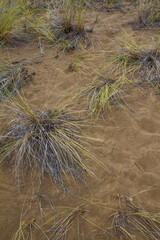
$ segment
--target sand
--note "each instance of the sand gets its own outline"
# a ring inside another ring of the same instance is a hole
[[[62,191],[58,194],[49,177],[45,175],[44,181],[39,191],[39,193],[48,197],[53,200],[53,206],[59,209],[63,209],[63,207],[77,207],[84,199],[92,199],[94,204],[86,208],[89,211],[83,214],[79,221],[75,221],[74,227],[69,231],[66,239],[72,240],[79,239],[97,239],[102,240],[115,238],[105,233],[106,229],[111,225],[111,221],[107,219],[119,205],[119,198],[127,197],[131,197],[145,209],[157,214],[160,210],[160,163],[159,159],[160,153],[159,145],[160,139],[160,106],[159,97],[153,90],[136,87],[132,87],[128,92],[129,97],[128,106],[119,109],[114,108],[112,114],[106,117],[106,121],[98,121],[97,126],[85,129],[90,136],[101,139],[101,142],[96,143],[94,142],[90,150],[107,166],[109,171],[104,170],[101,166],[97,166],[95,171],[98,179],[92,177],[87,175],[85,179],[89,187],[79,181],[73,187],[72,194],[68,193],[64,196]],[[93,33],[89,33],[92,43],[91,49],[85,50],[79,49],[70,53],[62,53],[58,58],[54,58],[57,54],[56,49],[45,47],[45,55],[41,57],[40,50],[36,42],[32,42],[23,47],[10,48],[10,47],[2,49],[1,54],[5,59],[9,58],[11,62],[27,58],[26,62],[33,58],[37,59],[28,66],[30,72],[36,72],[32,82],[21,89],[21,94],[33,109],[53,109],[57,101],[67,93],[71,93],[80,88],[93,81],[89,69],[93,70],[100,64],[109,60],[112,55],[117,53],[120,49],[117,43],[118,39],[123,37],[122,28],[139,42],[151,43],[153,37],[159,37],[160,30],[134,31],[128,23],[133,17],[129,14],[125,14],[117,12],[113,13],[105,13],[93,11],[88,16],[86,25],[90,27],[98,15],[98,23],[95,25]],[[8,166],[4,164],[0,169],[0,240],[8,240],[12,238],[19,225],[20,216],[24,214],[30,203],[34,199],[32,195],[32,189],[29,184],[20,188],[20,194],[14,183],[14,173],[11,172]],[[41,224],[46,219],[50,217],[52,212],[49,208],[48,202],[43,198],[34,203],[32,208],[25,217],[28,221],[35,217],[37,223]],[[77,56],[81,56],[86,54],[92,57],[85,60],[86,69],[71,70],[69,67],[72,62]],[[41,240],[45,239],[43,234],[33,230],[33,240]],[[6,121],[2,120],[2,127],[6,126]],[[96,203],[105,203],[105,208]],[[138,236],[136,239],[145,239]],[[80,233],[78,239],[78,228]],[[45,216],[42,210],[47,214]]]

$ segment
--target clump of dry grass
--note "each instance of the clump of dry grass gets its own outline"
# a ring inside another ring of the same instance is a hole
[[[89,115],[98,118],[103,118],[108,112],[112,112],[112,108],[116,106],[122,106],[124,103],[125,93],[125,89],[127,85],[127,83],[126,79],[122,76],[118,75],[114,75],[110,77],[109,78],[110,74],[108,76],[108,78],[104,76],[108,74],[106,72],[105,75],[95,79],[92,84],[80,90],[81,91],[77,94],[77,98],[84,99],[85,103],[87,102],[87,110],[89,111]]]
[[[19,223],[16,230],[12,240],[31,240],[36,238],[37,239],[41,238],[49,240],[49,238],[42,228],[42,223],[39,223],[39,217],[46,217],[47,213],[46,208],[41,207],[43,206],[42,202],[46,201],[47,207],[48,205],[47,210],[53,210],[52,215],[54,211],[55,213],[55,208],[53,207],[53,203],[51,199],[45,195],[44,194],[36,193],[36,195],[33,195],[32,198],[26,196],[24,203],[23,201]],[[38,205],[38,213],[35,214],[35,210]]]
[[[156,239],[160,239],[160,216],[157,214],[153,214],[146,211],[142,208],[141,207],[134,204],[133,199],[129,198],[125,198],[125,201],[120,200],[120,206],[119,210],[109,217],[112,219],[112,226],[108,231],[112,233],[112,235],[117,237],[119,239],[139,239],[139,238],[155,240]]]
[[[69,233],[69,231],[75,229],[77,226],[79,230],[81,226],[82,216],[84,217],[85,212],[87,212],[86,208],[87,204],[86,202],[81,202],[78,206],[74,207],[60,207],[60,211],[58,207],[53,209],[53,212],[48,215],[52,216],[50,218],[46,220],[46,216],[45,215],[45,220],[43,224],[39,224],[39,223],[38,219],[34,218],[33,217],[30,221],[25,219],[29,217],[24,216],[20,218],[19,226],[12,239],[13,240],[19,240],[32,239],[34,235],[35,237],[35,232],[40,235],[37,236],[43,236],[43,239],[48,239],[46,240],[53,239],[51,240],[65,239],[63,238],[68,239]],[[77,228],[76,229],[76,235],[79,239],[80,235],[80,232],[77,232]],[[28,207],[27,212],[32,208]]]
[[[110,12],[120,10],[122,11],[123,5],[124,7],[123,2],[125,1],[121,0],[93,0],[91,3],[91,8],[99,11]]]
[[[36,16],[32,15],[31,17],[28,21],[26,25],[26,31],[28,32],[30,31],[36,40],[36,38],[39,38],[39,42],[41,46],[39,47],[43,46],[44,43],[46,43],[54,45],[55,43],[55,37],[54,32],[49,22],[48,22],[49,20],[47,19],[42,15],[38,12],[34,15]]]
[[[32,80],[32,75],[30,75],[28,74],[28,70],[23,66],[19,64],[0,63],[0,100],[1,100],[7,96],[8,96],[11,94],[15,94],[18,89],[19,91],[21,87],[25,84]]]
[[[137,20],[138,28],[158,27],[160,26],[160,4],[159,0],[139,0],[138,7],[138,15]]]
[[[0,41],[2,45],[4,44],[8,44],[12,46],[22,46],[29,42],[31,40],[32,36],[32,32],[31,28],[27,33],[27,27],[26,29],[27,24],[31,21],[34,21],[35,18],[38,18],[37,11],[38,13],[38,9],[34,9],[34,10],[30,9],[28,2],[29,1],[21,0],[12,0],[14,1],[6,0],[1,0],[0,3]]]
[[[135,42],[130,36],[127,35],[122,43],[122,49],[123,53],[119,55],[115,61],[115,62],[119,63],[119,69],[124,73],[128,74],[129,78],[130,78],[134,79],[135,83],[135,84],[139,84],[142,86],[150,85],[152,88],[160,83],[160,58],[159,41],[156,45],[156,46],[149,49],[142,47]]]
[[[19,240],[24,239],[22,240],[29,239],[31,237],[32,233],[31,233],[35,223],[35,219],[33,219],[29,221],[20,221],[19,226],[19,227],[13,237],[12,240]]]
[[[85,28],[85,20],[87,12],[87,7],[88,6],[84,7],[84,0],[77,0],[79,1],[71,0],[63,0],[60,8],[56,8],[52,11],[50,25],[51,23],[52,30],[54,33],[56,43],[60,48],[68,50],[72,50],[76,48],[80,42],[85,42],[85,45],[88,46],[90,45],[90,41]]]
[[[91,111],[91,113],[95,115],[95,113],[98,117],[102,114],[104,114],[107,108],[108,108],[110,111],[112,106],[118,104],[118,105],[123,103],[123,95],[124,91],[123,89],[125,82],[123,81],[118,81],[111,79],[103,79],[103,80],[92,85],[89,91],[89,108]]]
[[[84,4],[85,0],[63,0],[60,2],[55,1],[55,3],[51,2],[49,7],[42,15],[42,12],[35,10],[37,11],[26,11],[26,30],[32,33],[32,35],[36,37],[38,36],[42,43],[46,43],[52,46],[57,46],[59,50],[74,50],[79,44],[84,44],[87,49],[91,43],[91,42],[87,33],[89,31],[91,32],[93,30],[87,30],[85,27],[85,20],[87,13],[88,6]]]
[[[34,172],[36,171],[41,183],[44,173],[48,173],[53,179],[55,186],[60,185],[64,191],[69,189],[68,188],[64,178],[68,181],[68,174],[70,174],[77,179],[84,181],[84,172],[94,175],[88,164],[88,160],[98,161],[90,153],[85,146],[89,137],[81,135],[80,124],[80,119],[73,117],[65,111],[60,108],[54,110],[38,111],[33,112],[23,100],[22,98],[12,98],[8,102],[7,106],[11,111],[11,121],[6,129],[4,134],[2,134],[0,139],[1,141],[0,157],[1,161],[7,161],[9,165],[13,166],[15,172],[16,178],[19,182],[21,172],[26,174],[30,168]]]
[[[48,7],[49,6],[51,2],[54,2],[51,0],[28,0],[26,1],[28,5],[28,7],[30,7],[32,9],[36,9],[40,8],[44,9]]]
[[[43,226],[50,225],[51,227],[47,230],[45,232],[49,238],[50,239],[57,240],[61,239],[66,238],[67,235],[69,230],[74,227],[76,222],[77,224],[77,220],[80,219],[81,215],[83,215],[84,214],[86,210],[85,209],[86,203],[81,203],[81,204],[74,208],[67,208],[57,213],[48,220],[45,222]],[[78,233],[77,234],[78,236]]]
[[[15,1],[17,0],[12,1],[6,0],[1,0],[0,3],[0,40],[1,42],[5,41],[9,41],[19,26],[20,20],[22,17],[22,6],[21,1]]]

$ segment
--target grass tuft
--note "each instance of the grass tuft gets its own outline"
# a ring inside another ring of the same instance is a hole
[[[85,26],[85,20],[87,13],[87,7],[88,6],[84,7],[84,0],[77,0],[79,1],[73,0],[63,0],[61,7],[62,8],[55,8],[51,15],[51,24],[53,32],[54,32],[56,44],[62,48],[66,49],[67,50],[72,50],[76,48],[81,41],[85,42],[85,44],[89,47],[90,43],[84,24]]]
[[[16,31],[20,28],[20,21],[22,18],[23,9],[22,6],[22,1],[18,1],[14,0],[13,1],[5,0],[1,0],[0,3],[0,40],[1,42],[8,41],[8,43],[15,32]]]
[[[1,162],[5,160],[12,166],[15,172],[16,178],[19,181],[21,173],[27,173],[29,168],[34,172],[36,171],[41,183],[44,173],[48,173],[53,179],[56,187],[61,186],[65,192],[68,188],[66,182],[65,184],[64,175],[67,182],[68,180],[68,174],[70,174],[77,179],[84,181],[84,173],[87,172],[93,175],[92,171],[88,165],[88,159],[92,160],[96,162],[96,160],[90,153],[84,145],[89,137],[82,135],[79,126],[80,120],[73,117],[60,108],[52,111],[51,110],[41,111],[32,111],[19,95],[19,98],[12,97],[7,104],[11,111],[11,121],[5,132],[1,137],[1,143],[0,156]]]
[[[106,12],[110,12],[119,10],[122,11],[123,6],[123,2],[125,1],[121,0],[100,0],[96,1],[98,0],[93,0],[91,5],[93,6],[92,8],[96,10]]]
[[[113,235],[117,237],[119,239],[139,239],[139,238],[155,240],[160,238],[160,216],[157,214],[152,214],[146,211],[139,206],[136,206],[133,201],[133,199],[127,198],[126,197],[124,202],[121,198],[120,202],[120,206],[119,210],[110,217],[113,221],[112,227],[109,229]]]
[[[153,47],[149,49],[146,48],[141,46],[134,41],[130,36],[127,35],[122,43],[122,47],[123,53],[116,58],[115,62],[119,63],[119,67],[123,73],[127,73],[129,77],[134,79],[136,84],[143,86],[149,85],[149,86],[153,87],[159,84],[160,82],[160,51],[159,46],[160,46],[159,42]]]
[[[34,225],[35,221],[35,219],[30,220],[32,221],[20,221],[19,227],[13,237],[12,240],[19,240],[23,239],[24,240],[29,238],[32,234],[32,229]]]
[[[118,81],[107,79],[105,79],[101,82],[94,84],[93,85],[89,91],[89,108],[91,111],[91,113],[95,115],[95,114],[99,117],[106,112],[106,108],[110,110],[111,110],[111,106],[117,104],[122,104],[123,102],[123,87],[125,83],[124,81]]]
[[[107,111],[112,112],[112,107],[115,106],[119,106],[124,104],[125,91],[125,87],[127,84],[126,79],[122,76],[120,76],[116,75],[118,76],[113,76],[113,78],[107,78],[103,76],[102,76],[98,79],[94,80],[94,82],[90,85],[82,89],[81,90],[77,95],[78,98],[85,98],[85,102],[87,101],[87,108],[89,112],[89,115],[93,116],[97,118],[102,118],[109,112]],[[87,96],[87,100],[86,99]]]
[[[28,81],[32,80],[32,76],[28,74],[28,70],[23,67],[22,65],[18,64],[8,64],[0,63],[0,100],[4,99],[5,97],[10,95],[11,94],[15,95],[17,90],[21,90],[20,89],[24,84],[28,83]]]
[[[142,28],[142,29],[150,27],[159,27],[160,25],[160,4],[159,0],[139,0],[138,7],[138,17],[137,22],[139,30],[140,29]]]
[[[61,211],[56,214],[44,223],[44,227],[45,225],[49,226],[48,225],[52,226],[46,231],[46,234],[50,235],[49,238],[50,239],[57,240],[61,239],[66,238],[68,231],[74,226],[77,221],[85,212],[85,208],[86,204],[85,203],[81,203],[80,205],[75,208],[68,208]]]
[[[86,5],[84,0],[63,0],[60,2],[55,1],[55,4],[50,2],[48,9],[42,10],[44,9],[34,8],[34,6],[41,5],[42,1],[29,1],[25,4],[24,2],[23,18],[22,22],[24,26],[23,29],[27,34],[39,39],[42,43],[47,43],[48,45],[57,46],[59,50],[72,50],[76,48],[80,43],[84,43],[86,49],[91,43],[88,36],[87,31],[93,31],[85,29],[85,20],[87,13],[88,5]],[[31,8],[29,7],[31,4]]]
[[[29,8],[32,9],[39,9],[37,8],[41,9],[45,9],[50,6],[51,2],[54,2],[51,0],[26,0],[27,3]]]

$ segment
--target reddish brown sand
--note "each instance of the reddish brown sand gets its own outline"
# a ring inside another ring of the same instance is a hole
[[[59,195],[56,191],[48,176],[46,176],[40,189],[39,193],[49,197],[53,202],[53,206],[60,210],[64,207],[77,207],[83,199],[94,199],[95,204],[87,208],[88,211],[75,224],[70,232],[69,231],[66,239],[70,240],[83,239],[115,239],[109,235],[105,231],[111,224],[107,217],[114,211],[110,208],[118,208],[119,204],[119,200],[118,196],[131,197],[139,203],[144,209],[158,214],[160,210],[160,164],[159,160],[160,152],[159,144],[160,140],[160,107],[159,96],[152,91],[134,87],[128,91],[129,99],[127,109],[113,109],[113,118],[106,118],[105,122],[99,121],[96,127],[87,129],[87,134],[102,140],[98,144],[94,142],[90,150],[108,167],[109,173],[97,165],[95,171],[99,180],[90,176],[86,176],[86,181],[90,187],[88,188],[81,182],[77,182],[75,186],[71,190],[72,194],[67,193],[64,197],[62,191]],[[69,66],[74,58],[79,55],[91,56],[83,62],[92,70],[100,64],[107,63],[108,59],[119,50],[117,43],[118,39],[123,37],[122,27],[139,42],[151,44],[153,37],[159,37],[160,33],[157,29],[144,31],[134,31],[126,23],[132,19],[131,14],[113,13],[100,13],[92,12],[88,18],[87,26],[91,26],[98,14],[98,22],[90,35],[93,45],[89,50],[77,50],[73,53],[63,53],[59,58],[55,58],[56,54],[56,50],[52,48],[50,49],[45,48],[45,55],[41,56],[37,43],[30,43],[24,47],[10,48],[1,50],[1,54],[6,60],[9,56],[11,62],[25,58],[34,58],[38,56],[36,63],[29,65],[30,71],[36,72],[32,82],[21,90],[21,94],[25,97],[29,105],[34,109],[53,109],[57,100],[67,92],[73,92],[83,86],[93,81],[87,69],[82,68],[76,71],[70,71]],[[32,192],[31,191],[32,187],[22,186],[20,194],[13,182],[14,176],[5,164],[0,169],[0,240],[11,240],[19,225],[20,216],[23,215],[30,204]],[[47,202],[43,198],[40,205],[40,201],[37,201],[26,215],[24,219],[30,220],[34,217],[39,225],[42,225],[43,221],[51,216],[51,211]],[[33,230],[33,240],[41,240],[45,239],[43,234]],[[97,204],[97,202],[106,203],[106,209]],[[40,206],[46,214],[46,218],[40,208]],[[78,225],[80,233],[78,237]],[[2,123],[3,128],[6,123]],[[137,235],[136,239],[140,239]]]

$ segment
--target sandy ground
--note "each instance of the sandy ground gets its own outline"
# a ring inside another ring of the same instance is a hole
[[[76,207],[83,199],[93,199],[94,204],[88,207],[88,211],[75,224],[71,231],[68,232],[67,239],[71,240],[80,239],[114,239],[104,231],[109,227],[111,223],[108,219],[109,215],[113,212],[112,208],[117,208],[119,205],[119,196],[133,197],[145,210],[157,213],[160,211],[160,164],[159,160],[160,152],[159,146],[160,138],[160,107],[159,96],[152,91],[134,87],[128,91],[129,97],[128,107],[113,110],[113,118],[106,118],[106,121],[99,121],[96,127],[86,129],[87,133],[91,136],[101,139],[101,143],[93,143],[91,151],[95,153],[98,157],[108,168],[109,173],[97,165],[96,174],[100,180],[95,179],[90,176],[86,176],[87,187],[81,182],[76,183],[72,190],[72,194],[68,193],[63,197],[63,193],[57,193],[47,174],[39,191],[40,194],[47,196],[53,201],[53,206],[60,209],[64,207]],[[73,92],[83,86],[93,81],[88,69],[93,69],[108,60],[115,53],[120,49],[116,41],[123,36],[122,28],[139,42],[151,43],[153,37],[160,37],[160,30],[134,31],[126,23],[132,19],[131,14],[115,13],[108,13],[92,12],[88,18],[88,26],[92,25],[98,14],[98,22],[95,26],[94,31],[90,35],[92,42],[92,47],[88,50],[77,50],[72,53],[64,53],[55,59],[56,50],[51,48],[49,49],[45,48],[45,55],[41,56],[37,43],[30,43],[24,47],[9,48],[1,50],[1,54],[6,60],[9,56],[10,61],[21,60],[22,58],[37,59],[28,66],[31,72],[36,72],[32,82],[28,85],[23,87],[21,93],[33,109],[53,109],[57,100],[64,96],[64,94]],[[0,169],[0,240],[8,240],[12,238],[19,224],[20,216],[24,214],[31,201],[31,186],[22,186],[19,194],[13,180],[13,175],[7,166],[3,165]],[[40,207],[40,201],[37,200],[25,218],[29,220],[36,217],[36,222],[41,223],[51,215],[48,202],[42,198]],[[84,54],[91,57],[85,59],[84,63],[88,68],[70,72],[69,67],[73,59]],[[33,240],[44,240],[43,234],[33,230]],[[105,208],[97,204],[97,202],[106,203]],[[42,208],[47,215],[43,215]],[[2,126],[6,124],[3,119]]]

